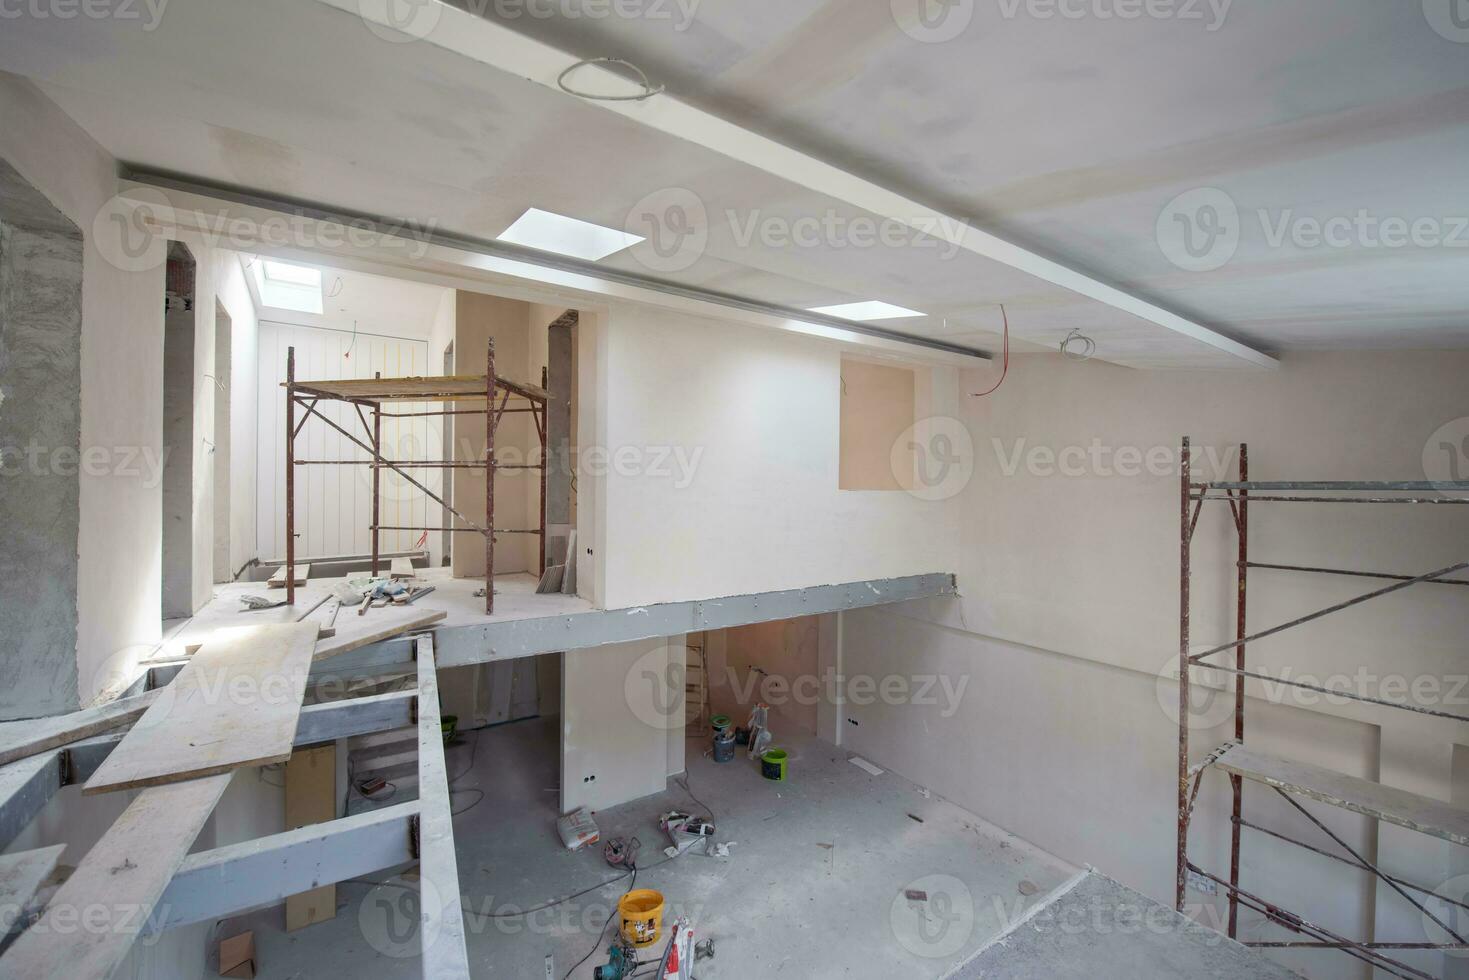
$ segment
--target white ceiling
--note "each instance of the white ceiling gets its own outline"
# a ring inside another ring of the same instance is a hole
[[[1233,0],[1222,25],[1192,21],[1030,17],[1026,0],[954,5],[974,18],[952,41],[922,44],[903,32],[892,12],[906,1],[793,0],[752,9],[735,0],[698,0],[693,21],[525,15],[505,23],[581,55],[631,57],[675,95],[1264,349],[1469,346],[1469,228],[1462,247],[1375,249],[1352,236],[1346,248],[1273,245],[1255,212],[1281,217],[1427,219],[1445,236],[1469,210],[1462,164],[1469,156],[1469,46],[1436,34],[1417,0]],[[434,224],[444,229],[492,239],[530,205],[621,228],[639,200],[674,187],[694,191],[709,213],[709,246],[696,264],[661,277],[800,308],[875,298],[934,314],[885,326],[993,347],[1004,302],[1021,350],[1056,344],[1074,326],[1094,336],[1105,359],[1142,366],[1238,366],[1230,356],[977,255],[910,247],[790,247],[739,240],[742,223],[757,218],[863,217],[850,206],[576,99],[426,43],[389,43],[344,11],[299,0],[200,0],[169,6],[157,26],[83,20],[10,20],[0,39],[0,68],[30,76],[120,160],[258,191]],[[1242,214],[1239,250],[1220,269],[1190,272],[1168,261],[1155,230],[1170,200],[1195,188],[1223,189]],[[603,264],[646,273],[635,254],[620,253]],[[488,15],[524,7],[472,1]],[[581,0],[535,6],[576,14]],[[1105,9],[1116,0],[1090,0],[1078,9]]]

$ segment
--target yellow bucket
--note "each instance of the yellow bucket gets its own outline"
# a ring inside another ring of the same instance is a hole
[[[661,923],[665,905],[664,895],[654,890],[635,890],[627,894],[619,901],[618,909],[621,922],[620,929],[622,937],[636,948],[644,948],[657,942],[661,932]]]

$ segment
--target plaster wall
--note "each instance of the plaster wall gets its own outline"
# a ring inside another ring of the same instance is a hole
[[[975,476],[951,503],[962,545],[958,567],[961,598],[843,614],[842,668],[847,675],[932,675],[963,695],[934,703],[847,703],[843,743],[1075,863],[1089,862],[1161,901],[1171,901],[1174,857],[1179,500],[1176,447],[1182,435],[1193,435],[1203,478],[1230,479],[1229,448],[1248,440],[1252,479],[1424,479],[1426,463],[1441,468],[1443,433],[1469,427],[1462,383],[1469,356],[1458,353],[1293,354],[1273,373],[1143,373],[1046,355],[1017,357],[999,394],[966,403],[961,418],[975,445]],[[1464,687],[1469,609],[1459,588],[1419,585],[1251,646],[1251,664],[1273,676],[1347,685],[1364,693],[1406,699],[1462,715],[1469,712]],[[1469,744],[1467,725],[1251,683],[1246,736],[1257,747],[1445,800],[1452,798],[1455,747]],[[1458,507],[1261,504],[1250,509],[1252,560],[1416,574],[1462,561],[1467,515]],[[1339,931],[1384,941],[1425,940],[1420,912],[1361,873],[1246,831],[1245,886]],[[1204,512],[1195,538],[1193,628],[1196,651],[1233,638],[1233,534],[1227,509]],[[1317,805],[1312,810],[1390,872],[1433,889],[1450,877],[1454,846]],[[1250,629],[1258,630],[1371,590],[1372,580],[1252,571]],[[1192,844],[1205,866],[1227,869],[1227,779],[1213,774],[1199,803]],[[1226,740],[1231,702],[1201,689],[1191,738],[1196,758]],[[1246,808],[1265,826],[1309,840],[1316,831],[1269,791],[1251,785]],[[1352,976],[1352,961],[1328,954],[1296,952],[1276,956],[1311,977]],[[1409,953],[1406,960],[1437,976],[1446,969],[1439,953]],[[1258,917],[1245,914],[1243,936],[1285,938]],[[1190,892],[1196,916],[1217,922],[1218,900]]]
[[[956,510],[902,491],[843,491],[839,489],[841,347],[828,342],[641,307],[614,306],[604,336],[606,363],[595,368],[605,420],[600,439],[583,439],[579,451],[579,493],[592,475],[605,483],[605,605],[612,608],[952,570],[957,558]],[[959,399],[956,370],[935,368],[931,384],[920,386],[918,416],[954,413]],[[585,414],[589,395],[584,385],[579,410]]]

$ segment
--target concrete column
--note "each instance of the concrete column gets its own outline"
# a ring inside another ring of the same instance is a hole
[[[0,577],[6,596],[0,603],[0,719],[18,719],[70,711],[78,707],[76,652],[80,465],[87,459],[80,444],[80,382],[82,238],[79,230],[5,162],[0,160]]]

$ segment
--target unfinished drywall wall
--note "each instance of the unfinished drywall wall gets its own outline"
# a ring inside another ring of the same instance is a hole
[[[562,677],[562,808],[565,813],[585,806],[597,811],[665,790],[671,767],[682,769],[680,753],[684,732],[683,673],[675,668],[683,656],[684,637],[678,636],[566,652]]]
[[[0,697],[0,719],[22,718],[68,710],[78,704],[78,679],[75,655],[77,628],[77,537],[79,525],[80,403],[82,324],[83,246],[81,231],[10,165],[0,158],[0,578],[17,590],[12,600],[0,604],[0,667],[7,679]]]
[[[910,431],[916,422],[917,373],[914,368],[881,363],[844,354],[841,360],[839,487],[844,490],[904,490],[913,487],[914,451]]]
[[[839,490],[841,348],[833,343],[643,308],[617,307],[612,312],[593,373],[604,432],[580,445],[578,493],[599,479],[605,484],[605,601],[610,608],[952,570],[958,537],[950,525],[951,510],[918,494]],[[935,370],[932,385],[918,393],[920,417],[956,413],[957,371]],[[584,384],[579,412],[586,414],[589,389]]]
[[[848,701],[844,743],[1075,863],[1090,862],[1162,901],[1171,901],[1176,752],[1178,544],[1177,443],[1184,433],[1194,436],[1203,477],[1223,478],[1231,446],[1249,440],[1253,479],[1424,479],[1425,459],[1438,466],[1443,433],[1469,429],[1462,385],[1469,354],[1294,354],[1272,373],[1143,373],[1042,355],[1017,357],[999,394],[967,405],[963,420],[977,447],[975,477],[952,502],[961,516],[960,598],[843,614],[844,673],[934,677],[933,704]],[[1442,710],[1469,713],[1461,684],[1469,609],[1456,588],[1410,589],[1250,647],[1251,662],[1273,676],[1367,687],[1366,693],[1417,692]],[[1442,799],[1450,799],[1453,747],[1469,738],[1469,726],[1319,697],[1282,685],[1250,685],[1247,735],[1264,748]],[[1417,574],[1461,560],[1467,519],[1461,508],[1270,505],[1252,507],[1252,558],[1263,561]],[[1362,874],[1253,834],[1246,837],[1246,884],[1338,931],[1385,941],[1424,940],[1421,914],[1388,889],[1373,890]],[[1193,637],[1203,645],[1233,636],[1233,539],[1227,510],[1204,513],[1195,539]],[[1252,572],[1251,628],[1264,628],[1371,589],[1359,579]],[[1366,831],[1319,805],[1317,815],[1375,851],[1387,870],[1432,888],[1442,884],[1450,845],[1394,828]],[[1214,776],[1199,806],[1193,844],[1207,865],[1227,868],[1227,779]],[[1200,692],[1203,726],[1192,735],[1199,755],[1224,740],[1228,703]],[[1282,961],[1312,977],[1352,976],[1352,961],[1326,953],[1277,953]],[[1316,832],[1290,811],[1255,809],[1260,823],[1295,836]],[[1437,976],[1444,972],[1442,953],[1407,953],[1408,961]],[[1257,916],[1243,916],[1248,938],[1285,938]],[[1217,915],[1217,900],[1190,892],[1198,916]],[[1251,809],[1279,803],[1257,787],[1246,794]]]
[[[234,567],[231,563],[232,532],[230,503],[233,489],[230,471],[232,450],[231,399],[233,328],[229,315],[221,300],[216,297],[215,310],[215,347],[214,370],[205,380],[212,386],[213,412],[211,459],[213,471],[213,545],[212,579],[216,584],[232,581]]]
[[[796,732],[815,735],[818,730],[818,707],[825,698],[831,678],[823,675],[820,661],[821,631],[825,617],[810,616],[755,624],[723,630],[723,642],[710,645],[711,699],[714,713],[727,715],[742,725],[755,703],[769,704],[772,730],[778,734]]]
[[[456,374],[484,375],[489,339],[495,340],[496,374],[509,379],[539,384],[539,366],[531,376],[530,305],[524,302],[461,290],[457,295],[454,348]],[[530,485],[540,486],[537,471],[505,469],[495,474],[495,527],[506,529],[529,529],[539,525],[538,509],[531,508]],[[529,462],[536,440],[534,423],[527,413],[505,414],[496,432],[496,459],[505,465]],[[539,540],[532,534],[502,534],[496,538],[495,573],[538,572]],[[482,470],[463,468],[453,470],[454,507],[479,525],[485,521],[485,484]],[[454,416],[454,442],[457,459],[482,460],[485,444],[485,416]],[[485,558],[482,539],[462,532],[455,542],[453,569],[456,577],[484,576]],[[478,407],[483,402],[467,401],[460,407]]]
[[[195,259],[184,246],[173,244],[167,264],[162,398],[163,402],[162,554],[162,615],[164,619],[188,618],[198,609],[194,588],[196,552],[195,543],[195,513],[196,371]]]

